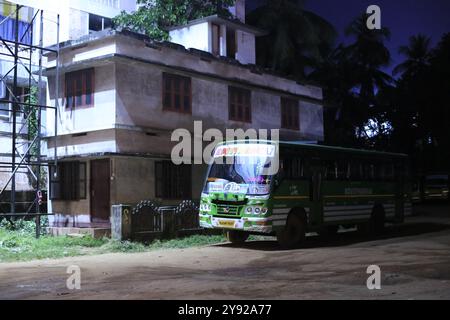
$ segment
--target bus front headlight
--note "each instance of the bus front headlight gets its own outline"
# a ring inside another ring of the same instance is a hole
[[[200,211],[209,212],[211,211],[211,206],[209,204],[205,203],[201,204],[200,205]]]
[[[247,214],[253,214],[258,215],[263,214],[263,215],[267,213],[268,212],[268,208],[264,207],[254,206],[250,206],[245,208],[247,209],[245,210]]]

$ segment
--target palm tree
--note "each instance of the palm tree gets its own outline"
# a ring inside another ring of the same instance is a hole
[[[387,67],[390,63],[390,53],[388,49],[385,45],[385,41],[389,39],[390,35],[389,29],[385,28],[378,30],[372,30],[367,27],[366,23],[368,15],[364,14],[353,21],[346,30],[346,34],[355,38],[354,42],[345,48],[347,59],[352,62],[353,66],[352,75],[354,79],[355,87],[352,89],[358,93],[360,119],[362,122],[356,124],[357,135],[368,142],[373,138],[365,128],[369,125],[374,128],[372,134],[382,132],[383,124],[380,120],[380,111],[377,107],[377,101],[376,96],[378,91],[388,86],[392,81],[392,77],[383,71],[383,67]]]
[[[399,53],[403,54],[406,58],[405,61],[394,68],[393,73],[394,75],[406,73],[413,75],[423,70],[426,65],[428,65],[428,61],[430,57],[430,52],[431,38],[421,34],[409,37],[409,44],[406,46],[401,46],[399,49]]]
[[[348,55],[348,59],[354,63],[354,74],[356,81],[360,86],[360,95],[362,98],[372,100],[378,88],[385,86],[391,82],[392,78],[381,69],[387,67],[390,62],[390,53],[383,41],[390,39],[390,31],[386,27],[379,30],[371,30],[366,27],[367,15],[364,14],[353,21],[346,30],[346,35],[355,37],[355,42],[347,47],[346,51]]]
[[[320,50],[321,46],[330,45],[334,40],[336,36],[336,32],[333,26],[323,18],[311,12],[304,9],[302,0],[272,0],[259,7],[249,14],[247,18],[247,22],[260,28],[268,32],[266,35],[257,39],[257,50],[258,54],[257,59],[258,64],[287,75],[292,75],[302,79],[305,77],[305,69],[316,61],[320,59]]]

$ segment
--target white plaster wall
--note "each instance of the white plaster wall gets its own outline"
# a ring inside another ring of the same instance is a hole
[[[220,55],[222,56],[226,56],[227,54],[226,36],[226,26],[224,25],[220,25],[220,40],[219,38],[220,46]]]
[[[230,7],[229,9],[230,13],[242,22],[245,23],[246,9],[246,7],[245,0],[236,0],[235,3],[235,5]]]
[[[64,18],[68,18],[70,23],[69,26],[69,35],[67,40],[72,40],[77,39],[88,34],[89,34],[89,15],[87,12],[71,8],[69,10],[69,16]]]
[[[300,129],[303,135],[309,139],[323,141],[324,137],[323,116],[323,107],[312,103],[304,102],[300,102]]]
[[[182,45],[187,48],[193,48],[212,53],[212,30],[210,21],[170,31],[170,41]],[[236,60],[244,64],[255,64],[256,59],[255,46],[255,36],[252,34],[237,30],[236,35],[237,47]],[[220,25],[220,56],[226,56],[226,28],[224,25]]]
[[[117,52],[117,47],[111,36],[106,38],[90,43],[86,46],[81,46],[77,48],[73,48],[70,50],[66,50],[60,57],[59,62],[59,66],[61,71],[71,65],[78,62],[83,62],[87,60],[97,58],[102,56],[109,55],[113,54]],[[47,68],[54,68],[56,65],[56,61],[55,57],[52,53],[48,58],[46,65]]]
[[[65,108],[64,87],[64,76],[62,74],[59,97],[59,113],[57,118],[58,132],[59,135],[71,134],[90,131],[109,129],[113,128],[115,123],[115,107],[116,103],[115,99],[116,95],[115,82],[115,68],[113,63],[108,65],[95,67],[94,105],[87,107],[83,106],[78,108],[71,109]],[[55,106],[54,77],[51,77],[48,98],[52,106]],[[47,123],[53,124],[55,112],[46,112]],[[54,135],[54,126],[48,126],[45,131],[46,136],[50,136]]]
[[[83,136],[76,136],[70,135],[58,136],[57,143],[57,157],[69,157],[79,155],[96,154],[110,152],[116,152],[116,139],[114,130],[110,129],[111,130],[105,130],[90,132]],[[47,138],[47,154],[48,158],[53,158],[54,154],[54,137],[50,138]]]
[[[241,31],[237,31],[237,48],[236,59],[240,62],[244,64],[255,64],[256,60],[255,47],[255,35]]]
[[[193,48],[211,53],[212,49],[210,44],[209,23],[205,22],[201,23],[171,31],[169,33],[170,41],[184,46],[187,48]]]

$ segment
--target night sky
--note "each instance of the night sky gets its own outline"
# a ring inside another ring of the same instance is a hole
[[[333,24],[339,33],[338,42],[348,42],[352,39],[345,37],[344,30],[352,20],[366,10],[369,5],[374,4],[380,6],[382,17],[382,26],[390,29],[391,33],[391,37],[390,41],[386,43],[391,53],[392,62],[388,70],[389,71],[396,65],[402,61],[402,56],[398,54],[398,50],[399,46],[407,44],[409,36],[421,33],[431,37],[435,46],[443,34],[450,31],[450,0],[345,0],[305,0],[305,8],[321,16]],[[248,0],[248,10],[256,6],[260,3],[264,3],[264,0]]]

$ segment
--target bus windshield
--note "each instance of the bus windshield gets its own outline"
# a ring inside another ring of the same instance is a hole
[[[256,153],[242,153],[238,152],[226,153],[216,150],[214,160],[210,166],[208,175],[204,190],[205,193],[233,193],[255,195],[262,195],[270,193],[270,187],[272,179],[272,175],[268,175],[264,174],[268,168],[272,165],[273,155],[269,155],[264,152],[260,154]]]

